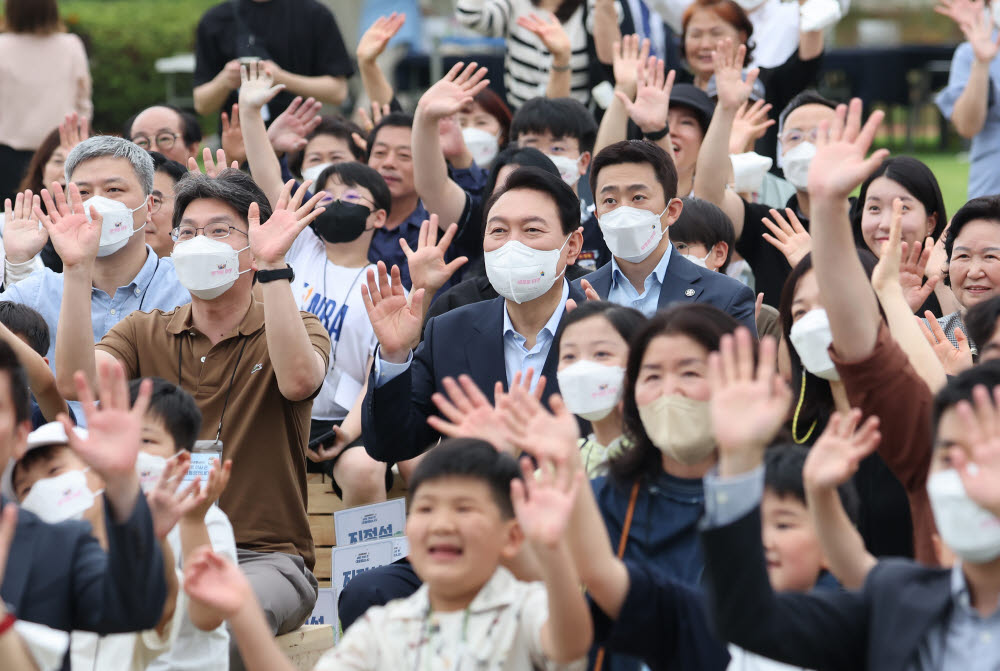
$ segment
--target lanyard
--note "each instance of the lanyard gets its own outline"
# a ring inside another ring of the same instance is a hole
[[[146,286],[143,290],[138,309],[141,313],[146,296],[158,269],[160,262],[160,258],[157,258],[156,264],[153,272]]]
[[[368,266],[364,266],[356,275],[345,296],[342,305],[346,306],[352,292],[358,281],[368,268]],[[329,259],[325,259],[323,270],[323,297],[328,300],[327,287],[327,269],[330,263]],[[335,368],[337,357],[337,352],[341,339],[338,334],[337,341],[333,348],[331,357],[330,370]]]
[[[247,337],[241,335],[240,338],[242,342],[238,357],[234,366],[221,414],[216,438],[216,442],[220,441],[224,417],[230,398],[235,378],[235,375],[243,355],[247,342]],[[182,355],[184,338],[182,336],[180,343],[178,354],[178,387],[183,388],[182,381]]]

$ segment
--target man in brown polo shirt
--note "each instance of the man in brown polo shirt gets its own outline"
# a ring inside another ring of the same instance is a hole
[[[247,574],[276,634],[300,627],[315,603],[314,550],[307,519],[305,455],[312,399],[322,386],[330,353],[329,335],[315,316],[298,310],[290,286],[291,271],[283,257],[295,238],[323,209],[312,210],[322,193],[301,206],[303,188],[292,198],[290,182],[272,214],[264,193],[244,173],[228,169],[214,179],[194,174],[178,182],[172,235],[176,242],[172,256],[179,280],[192,293],[192,303],[169,311],[135,312],[118,324],[95,347],[90,338],[90,285],[101,229],[100,216],[93,212],[93,223],[88,222],[77,190],[71,184],[69,204],[60,196],[43,222],[64,262],[65,284],[56,349],[60,388],[70,392],[73,372],[81,370],[93,381],[96,361],[110,356],[122,363],[129,378],[157,376],[174,381],[194,396],[204,416],[201,439],[221,441],[224,458],[233,460],[232,478],[220,504],[233,522],[241,566]],[[257,274],[259,299],[252,294],[253,271]]]

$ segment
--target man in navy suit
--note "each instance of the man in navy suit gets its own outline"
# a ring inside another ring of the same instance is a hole
[[[487,276],[500,297],[458,308],[428,321],[422,343],[413,351],[421,333],[423,290],[416,290],[408,302],[397,279],[399,270],[393,267],[391,288],[383,264],[379,264],[379,282],[371,270],[362,292],[379,345],[368,384],[362,415],[362,434],[365,448],[374,459],[387,462],[403,461],[419,455],[437,440],[439,434],[428,426],[427,418],[436,412],[431,395],[443,391],[442,379],[468,374],[492,404],[496,382],[508,389],[517,374],[532,372],[531,388],[545,375],[543,399],[556,391],[556,352],[550,348],[568,300],[584,301],[583,291],[573,289],[564,277],[566,267],[574,263],[583,243],[577,196],[560,178],[538,168],[522,167],[511,173],[503,189],[494,194],[484,208],[484,248]]]
[[[613,257],[612,262],[573,283],[582,290],[592,289],[600,298],[639,310],[649,317],[660,309],[679,302],[705,302],[723,310],[742,322],[755,334],[755,299],[751,290],[735,280],[692,263],[672,246],[666,230],[680,215],[684,204],[676,197],[677,179],[676,167],[670,157],[659,145],[643,140],[626,140],[605,147],[593,160],[590,177],[599,225]]]
[[[7,617],[7,607],[15,617],[65,631],[84,630],[105,634],[138,631],[153,628],[160,619],[166,594],[163,559],[154,536],[151,514],[141,493],[135,462],[141,442],[141,407],[129,412],[127,386],[118,364],[109,364],[100,371],[102,394],[101,410],[87,409],[92,428],[88,439],[73,445],[80,457],[103,478],[108,550],[104,552],[86,522],[68,521],[48,525],[26,509],[17,512],[17,524],[7,565],[0,586],[0,622]],[[0,342],[0,463],[5,464],[25,447],[30,428],[29,399],[25,373],[9,346]],[[4,507],[12,502],[0,497]]]

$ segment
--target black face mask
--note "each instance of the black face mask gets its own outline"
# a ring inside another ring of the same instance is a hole
[[[311,224],[318,235],[328,242],[333,243],[341,243],[352,242],[362,235],[366,229],[367,219],[371,213],[371,209],[364,205],[337,200],[325,206],[325,211],[318,216]]]

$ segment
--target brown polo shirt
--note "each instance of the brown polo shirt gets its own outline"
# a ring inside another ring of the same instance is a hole
[[[232,477],[219,503],[232,522],[238,547],[259,552],[280,552],[300,555],[311,570],[315,564],[314,547],[308,522],[305,450],[308,441],[312,398],[292,403],[281,394],[268,352],[265,332],[263,303],[255,299],[239,326],[215,346],[193,326],[190,303],[170,311],[134,312],[111,329],[96,347],[121,361],[128,379],[157,376],[174,382],[193,395],[204,416],[199,439],[215,439],[222,418],[223,457],[233,461]],[[327,331],[313,314],[300,312],[314,349],[329,363],[331,343]],[[223,408],[232,377],[231,395],[223,418]]]

